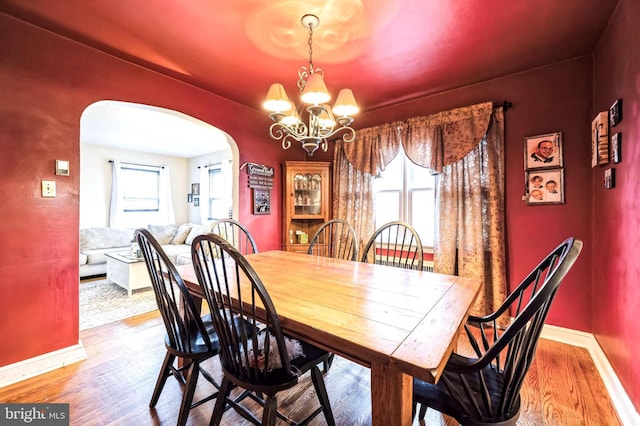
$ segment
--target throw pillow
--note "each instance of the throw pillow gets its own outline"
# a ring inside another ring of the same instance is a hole
[[[198,235],[202,235],[207,233],[210,231],[209,226],[205,225],[194,225],[191,229],[188,235],[185,240],[185,244],[191,245],[193,241]]]
[[[159,244],[163,245],[170,244],[176,232],[177,228],[175,225],[148,225],[148,229],[153,236],[155,237]]]
[[[187,223],[180,225],[177,230],[176,233],[171,242],[171,244],[175,244],[177,245],[181,244],[185,244],[185,241],[191,230],[193,226],[194,225],[190,223]]]

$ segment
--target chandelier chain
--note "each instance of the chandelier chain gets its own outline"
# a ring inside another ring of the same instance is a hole
[[[313,75],[314,71],[312,59],[312,55],[313,51],[312,46],[313,26],[313,25],[311,21],[309,24],[309,36],[308,40],[309,52],[309,73]]]

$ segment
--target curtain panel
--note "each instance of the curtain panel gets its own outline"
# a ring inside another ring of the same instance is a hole
[[[502,107],[494,108],[491,102],[479,104],[356,131],[355,141],[351,143],[337,142],[334,154],[334,216],[352,222],[362,244],[375,230],[372,179],[380,174],[399,151],[400,143],[411,162],[440,174],[437,192],[437,224],[434,261],[436,271],[481,279],[485,284],[483,292],[474,309],[477,314],[489,313],[506,295],[506,280],[504,251],[504,124]]]
[[[436,198],[436,234],[434,248],[434,271],[482,280],[485,284],[472,311],[476,315],[485,315],[494,311],[507,296],[505,246],[504,171],[504,131],[503,108],[498,106],[481,142],[459,161],[445,166],[437,181]]]

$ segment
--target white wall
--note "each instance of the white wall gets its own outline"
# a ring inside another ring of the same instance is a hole
[[[200,185],[206,184],[206,182],[201,182],[200,177],[201,167],[222,162],[226,160],[233,160],[233,155],[230,147],[228,150],[220,151],[200,156],[194,157],[188,160],[189,191],[191,183],[200,183]],[[188,203],[188,214],[189,222],[196,223],[204,223],[201,219],[200,208],[194,206],[194,203]],[[237,187],[234,196],[234,212],[237,211]],[[237,177],[234,178],[234,183],[237,183]],[[237,165],[235,167],[237,170]]]
[[[111,191],[112,165],[108,160],[118,160],[131,163],[169,167],[175,218],[177,225],[189,221],[189,206],[187,202],[187,195],[190,191],[191,178],[188,173],[188,159],[134,151],[123,150],[97,145],[82,143],[80,151],[80,228],[109,226],[109,207]]]

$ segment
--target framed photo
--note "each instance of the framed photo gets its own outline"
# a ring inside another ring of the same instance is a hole
[[[616,126],[622,119],[622,99],[617,99],[609,109],[609,123],[610,127]]]
[[[615,188],[615,170],[614,168],[610,168],[606,170],[605,169],[604,178],[604,185],[605,189],[611,189]]]
[[[592,167],[595,167],[599,165],[608,164],[609,160],[608,128],[608,111],[600,112],[592,122],[591,130],[592,132]]]
[[[618,164],[616,163],[620,163],[621,159],[621,133],[616,133],[611,136],[611,152],[612,162]]]
[[[267,214],[271,214],[271,207],[270,192],[269,190],[253,189],[253,214],[260,215]]]
[[[195,197],[194,196],[193,201],[195,207],[199,207],[199,197]]]
[[[524,158],[525,170],[542,169],[563,167],[562,138],[562,132],[557,132],[548,134],[528,137],[524,137]]]
[[[187,199],[188,203],[191,203],[193,200],[193,196],[192,194],[188,194]]]
[[[193,196],[197,196],[200,195],[200,184],[198,183],[192,183],[191,186],[191,192]]]
[[[564,168],[530,171],[526,171],[527,205],[561,204],[565,204],[564,187]]]

